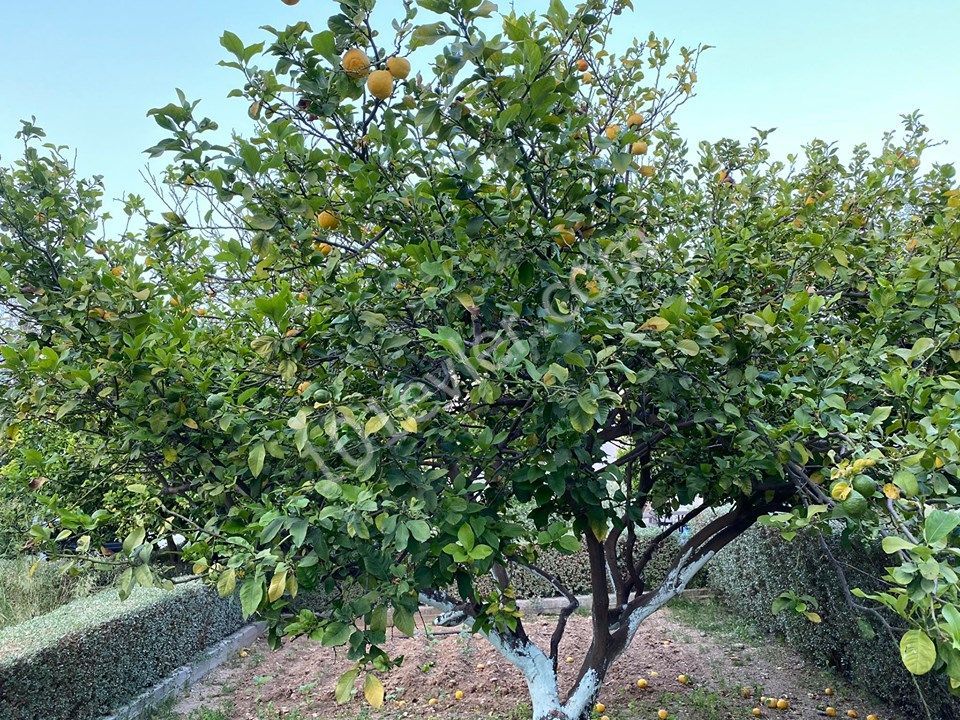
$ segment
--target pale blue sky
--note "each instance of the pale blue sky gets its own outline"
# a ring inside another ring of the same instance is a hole
[[[813,136],[837,141],[845,148],[863,140],[875,145],[884,130],[897,126],[899,114],[920,108],[935,135],[954,142],[930,155],[938,160],[960,162],[960,76],[956,50],[960,32],[960,0],[726,0],[635,0],[637,11],[621,18],[615,38],[618,46],[651,30],[690,44],[702,42],[717,46],[702,60],[698,95],[677,115],[682,129],[691,140],[748,137],[751,126],[779,128],[771,144],[782,156]],[[235,31],[248,43],[261,39],[260,24],[282,25],[305,18],[319,28],[337,6],[332,0],[304,0],[292,9],[275,0],[0,0],[0,162],[7,163],[20,149],[13,139],[20,118],[35,115],[52,140],[75,148],[81,173],[105,175],[109,197],[145,190],[138,173],[147,161],[142,151],[163,135],[145,111],[174,99],[174,87],[182,87],[191,99],[202,98],[201,110],[226,128],[247,126],[244,103],[224,97],[239,79],[236,72],[216,66],[225,55],[217,40],[224,29]],[[520,10],[545,7],[548,0],[517,1]],[[395,0],[381,0],[379,8],[388,8]]]

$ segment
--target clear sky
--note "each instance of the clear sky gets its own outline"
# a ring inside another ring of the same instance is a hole
[[[960,0],[634,0],[637,10],[620,18],[614,44],[622,47],[633,35],[644,37],[651,30],[688,44],[702,42],[717,46],[702,59],[698,95],[678,115],[679,124],[690,140],[749,137],[751,126],[779,128],[771,144],[782,156],[814,137],[838,141],[845,149],[862,140],[876,145],[884,130],[896,127],[899,114],[920,108],[935,136],[953,142],[930,155],[938,161],[960,162],[960,76],[956,50],[960,29]],[[248,44],[262,38],[261,24],[280,26],[305,18],[320,28],[337,7],[333,0],[303,0],[293,8],[273,0],[0,0],[0,162],[8,163],[20,150],[13,138],[21,119],[34,115],[51,140],[75,148],[81,173],[105,175],[108,197],[145,190],[138,174],[147,161],[142,151],[163,136],[146,111],[174,99],[174,88],[181,87],[191,99],[202,99],[201,110],[226,128],[247,126],[243,102],[225,98],[238,79],[238,72],[216,66],[225,55],[217,40],[225,28],[238,33]],[[545,8],[549,0],[517,0],[518,10]],[[381,12],[398,1],[379,0]]]

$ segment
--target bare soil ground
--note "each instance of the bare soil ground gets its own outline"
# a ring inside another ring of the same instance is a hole
[[[262,639],[192,689],[173,707],[171,717],[225,717],[234,720],[285,720],[382,717],[394,720],[429,717],[438,720],[485,718],[520,720],[529,717],[526,688],[520,675],[480,636],[427,630],[410,639],[397,633],[386,650],[405,657],[403,665],[383,678],[387,700],[380,712],[366,708],[360,692],[348,705],[337,705],[334,699],[335,680],[351,665],[344,655],[305,639],[294,640],[271,652]],[[721,720],[750,717],[761,695],[789,698],[788,710],[762,708],[762,717],[790,720],[824,717],[823,708],[832,704],[842,719],[851,708],[863,719],[874,712],[883,720],[902,720],[902,716],[816,668],[776,642],[757,636],[709,603],[684,603],[658,612],[643,625],[630,649],[612,666],[599,697],[610,720],[657,718],[657,709],[666,708],[672,720]],[[560,668],[561,682],[570,685],[590,637],[589,617],[572,616],[562,647]],[[526,618],[527,632],[546,646],[556,618],[542,616]],[[650,688],[641,691],[635,684],[639,677],[647,678]],[[690,677],[690,685],[682,685],[676,679],[681,673]],[[822,691],[832,685],[836,693],[829,701]],[[741,697],[743,686],[753,690],[752,698]],[[462,690],[463,700],[455,700],[455,691]]]

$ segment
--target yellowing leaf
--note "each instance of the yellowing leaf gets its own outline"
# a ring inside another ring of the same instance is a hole
[[[647,320],[640,326],[640,330],[651,330],[659,332],[664,330],[670,326],[670,322],[664,318],[659,316],[653,316]]]
[[[409,433],[416,433],[418,429],[418,424],[416,418],[412,417],[408,417],[400,422],[401,428],[405,431]]]
[[[367,701],[373,708],[378,709],[382,707],[384,700],[384,687],[381,681],[371,673],[366,675],[363,688],[364,696]]]
[[[908,671],[915,675],[923,675],[931,670],[936,660],[936,646],[923,630],[915,629],[906,632],[902,637],[900,643],[901,660]]]
[[[184,426],[194,430],[198,430],[198,424],[193,418],[189,418],[183,421]]]
[[[275,572],[272,579],[269,587],[267,596],[269,601],[273,602],[279,599],[284,593],[286,587],[287,569],[283,569]]]
[[[364,426],[364,431],[367,436],[374,434],[380,430],[386,425],[387,419],[385,414],[380,413],[380,414],[375,415],[368,419]]]
[[[843,501],[847,499],[852,492],[852,488],[847,482],[838,482],[831,488],[831,497],[837,501]]]
[[[236,585],[236,573],[233,568],[229,568],[222,573],[217,583],[217,590],[221,597],[227,597],[234,592]]]
[[[694,341],[690,339],[684,339],[677,343],[677,349],[684,354],[690,356],[696,356],[700,351],[699,345]]]
[[[475,309],[477,306],[475,301],[471,294],[467,293],[457,293],[456,297],[463,307],[469,311]]]

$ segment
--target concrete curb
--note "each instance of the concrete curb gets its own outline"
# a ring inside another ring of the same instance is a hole
[[[205,650],[189,664],[180,667],[157,684],[141,694],[111,715],[103,717],[102,720],[134,720],[169,697],[180,692],[198,682],[222,664],[242,648],[249,645],[262,635],[266,626],[262,622],[247,625]]]

